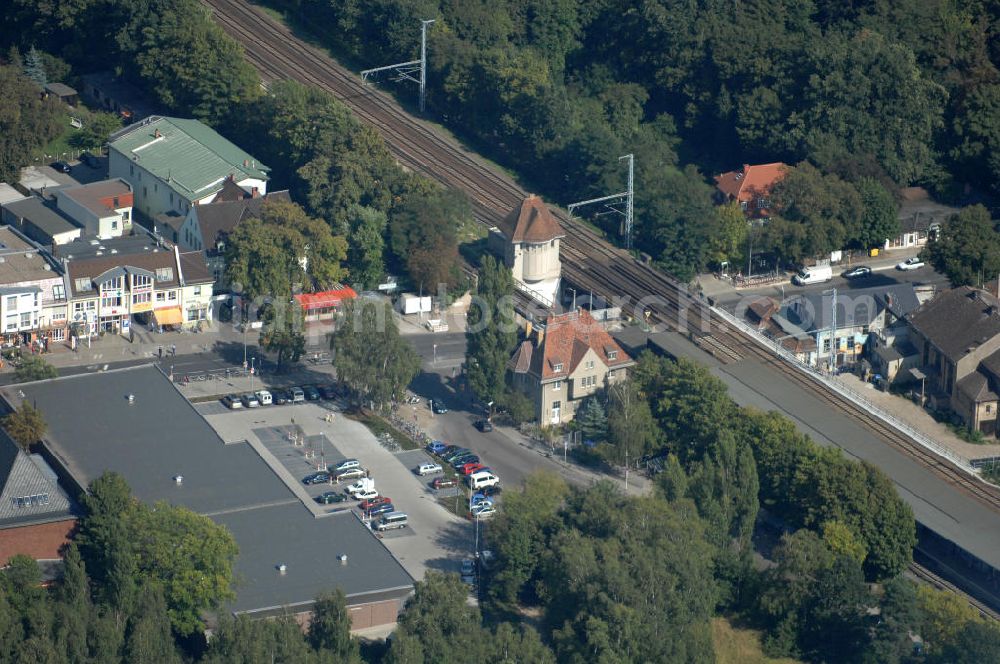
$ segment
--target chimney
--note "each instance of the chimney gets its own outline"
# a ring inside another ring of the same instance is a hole
[[[540,347],[544,340],[545,332],[543,328],[539,327],[535,329],[536,335],[536,345]]]
[[[156,138],[160,138],[163,136],[158,128],[154,130],[154,137]]]
[[[259,198],[260,196],[259,188],[255,186],[251,188],[251,198]]]

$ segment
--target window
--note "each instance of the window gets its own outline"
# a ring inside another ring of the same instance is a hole
[[[27,496],[11,497],[11,505],[16,508],[20,508],[40,506],[49,504],[49,493],[43,493]]]
[[[73,310],[75,314],[82,313],[84,309],[84,303],[82,302],[74,302],[73,305]]]
[[[156,273],[156,282],[165,282],[173,280],[173,270],[169,267],[164,268],[157,268]]]
[[[63,284],[54,284],[52,290],[52,295],[54,300],[65,300],[65,290]]]
[[[829,353],[831,345],[831,342],[829,338],[827,338],[823,340],[823,344],[822,348],[824,353]]]
[[[992,406],[988,404],[985,407],[985,411],[988,415],[989,414],[992,412]]]
[[[33,326],[32,316],[30,312],[20,313],[20,328],[29,328]]]
[[[7,296],[7,305],[8,310],[16,311],[17,307],[18,297],[16,296]]]
[[[123,222],[127,223],[129,221],[130,217],[130,211],[126,210],[122,212],[122,218]]]
[[[115,196],[114,198],[113,196],[113,206],[114,208],[118,208],[119,206],[119,197]]]
[[[112,220],[111,226],[112,230],[116,230],[118,227],[118,221],[116,220]]]
[[[616,360],[618,355],[618,354],[617,350],[611,350],[607,352],[607,355],[609,360]]]
[[[130,164],[130,175],[133,176],[134,176],[134,165]]]
[[[173,192],[170,192],[169,197],[169,202],[172,207],[174,203],[174,197]]]
[[[586,388],[592,387],[596,385],[596,376],[586,376],[581,379],[581,387]]]
[[[53,341],[65,341],[65,328],[59,328],[50,331],[49,338]]]
[[[160,303],[165,302],[166,298],[166,293],[161,291],[162,292],[156,292],[155,296],[156,298],[156,302]]]
[[[7,315],[5,322],[5,331],[16,331],[18,326],[18,318],[17,314]]]
[[[187,315],[187,321],[191,322],[203,320],[207,318],[207,308],[197,308],[188,310]]]
[[[200,296],[201,294],[201,286],[194,286],[193,289],[193,295],[196,296]]]
[[[86,278],[79,278],[75,280],[75,287],[77,291],[90,291],[92,288],[92,283],[90,279]]]
[[[553,366],[553,371],[558,373],[563,371],[563,364],[561,363],[555,363]]]
[[[101,303],[101,308],[116,307],[120,307],[122,304],[122,298],[120,294],[107,294],[102,296]]]
[[[53,322],[59,321],[61,322],[66,320],[67,315],[65,309],[61,309],[56,311],[52,314],[52,318]]]
[[[132,300],[132,305],[146,304],[150,303],[152,294],[149,292],[133,293]]]
[[[144,275],[132,275],[132,286],[133,290],[138,289],[148,289],[152,287],[152,278]]]
[[[585,368],[588,369],[593,369],[594,367],[594,360],[590,360],[586,362]]]
[[[121,290],[124,286],[124,279],[121,275],[110,279],[106,281],[101,284],[101,290],[104,291]]]
[[[171,301],[176,301],[177,299],[177,292],[175,291],[169,291],[168,294],[168,300]]]
[[[561,387],[562,381],[555,381],[552,385],[552,391],[560,391]]]

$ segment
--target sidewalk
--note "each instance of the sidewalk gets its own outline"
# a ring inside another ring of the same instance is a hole
[[[757,293],[766,293],[771,289],[790,284],[794,272],[785,272],[785,278],[766,284],[753,287],[736,288],[729,279],[720,279],[713,274],[708,273],[697,275],[695,290],[715,300],[726,301],[734,298]],[[912,247],[902,247],[882,251],[878,257],[871,258],[863,257],[857,260],[845,261],[832,266],[835,277],[852,266],[865,265],[871,267],[874,272],[882,272],[894,270],[897,264],[920,253],[920,248]]]
[[[966,442],[953,433],[947,426],[937,421],[927,412],[909,399],[876,389],[872,384],[863,382],[856,375],[844,373],[835,378],[850,388],[886,411],[891,413],[911,426],[945,447],[966,459],[974,459],[995,456],[1000,456],[1000,444],[982,445]]]

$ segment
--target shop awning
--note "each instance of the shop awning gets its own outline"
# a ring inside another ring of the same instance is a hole
[[[183,315],[180,307],[165,307],[167,308],[156,309],[154,312],[154,317],[158,325],[180,325],[183,321]]]

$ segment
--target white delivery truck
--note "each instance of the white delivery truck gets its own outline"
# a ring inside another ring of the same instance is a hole
[[[399,297],[398,306],[399,310],[403,315],[407,315],[421,313],[427,313],[431,311],[431,296],[425,296],[421,297],[414,294],[404,294]]]
[[[486,487],[494,486],[500,483],[500,478],[488,471],[480,471],[472,474],[468,477],[468,481],[469,487],[473,490],[477,490]]]
[[[830,265],[816,265],[802,268],[792,279],[795,284],[801,286],[831,281],[833,277],[832,268]]]

